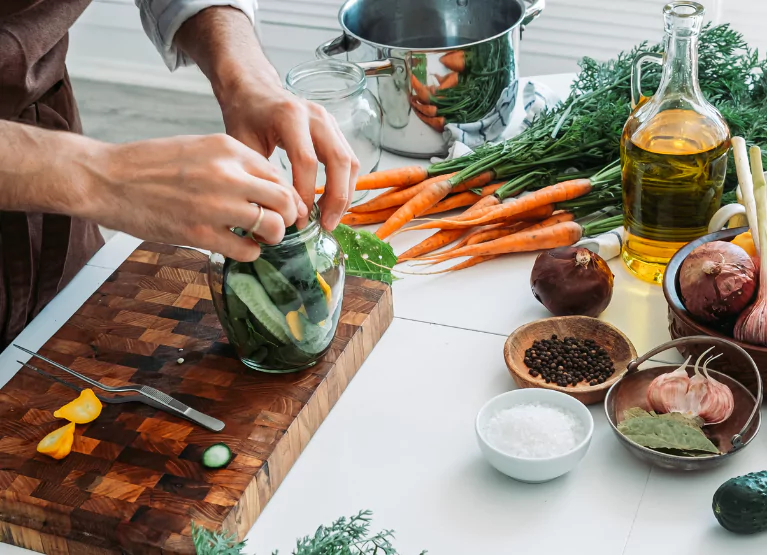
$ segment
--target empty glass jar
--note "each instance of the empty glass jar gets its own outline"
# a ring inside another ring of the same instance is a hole
[[[324,59],[302,63],[290,70],[286,78],[286,84],[289,91],[305,99],[321,105],[335,118],[344,136],[360,162],[359,174],[362,175],[376,170],[380,159],[381,151],[382,112],[377,99],[367,88],[367,83],[364,71],[357,64],[331,59]],[[325,181],[324,165],[320,164],[317,181],[317,185],[324,185]],[[290,163],[285,152],[281,152],[281,162],[286,169],[290,169]],[[354,201],[358,202],[363,199],[367,191],[355,192]]]

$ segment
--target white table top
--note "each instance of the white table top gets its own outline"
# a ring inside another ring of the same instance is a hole
[[[719,469],[710,472],[679,474],[652,468],[634,458],[614,438],[600,406],[591,407],[596,427],[590,451],[574,472],[549,483],[532,485],[515,482],[492,469],[482,458],[474,437],[473,422],[477,411],[489,398],[515,387],[502,358],[504,338],[519,325],[548,315],[529,292],[529,272],[535,255],[519,255],[490,262],[458,273],[424,277],[408,276],[394,284],[395,320],[315,435],[247,537],[246,553],[290,553],[297,537],[313,533],[317,526],[368,508],[374,512],[373,530],[394,529],[397,533],[396,545],[403,555],[426,550],[437,555],[581,553],[591,555],[701,554],[764,554],[765,536],[735,536],[724,531],[713,518],[710,501],[717,486],[730,477],[764,469],[765,442],[760,436],[749,449]],[[610,263],[616,277],[613,301],[602,317],[626,333],[641,353],[668,339],[666,305],[660,289],[629,277],[617,258]],[[120,233],[111,240],[16,340],[30,349],[38,349],[137,246],[140,241]],[[19,369],[15,359],[27,360],[10,348],[0,354],[0,387]],[[392,240],[397,253],[416,243],[422,236],[410,232]],[[548,76],[540,79],[559,91],[566,91],[568,76]],[[401,158],[384,154],[381,169],[409,162]],[[32,553],[0,543],[0,555]]]

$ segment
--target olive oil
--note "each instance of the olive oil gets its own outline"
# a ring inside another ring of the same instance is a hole
[[[703,96],[698,83],[698,38],[703,24],[704,6],[689,0],[675,0],[664,7],[665,37],[664,54],[642,53],[635,59],[632,74],[631,97],[634,108],[625,125],[621,138],[621,151],[624,221],[627,233],[622,252],[623,261],[631,272],[645,281],[661,283],[666,265],[680,247],[705,234],[710,220],[720,205],[730,143],[730,133],[724,118]],[[650,61],[662,64],[661,80],[657,90],[650,98],[643,95],[641,84],[642,66]]]
[[[666,110],[640,127],[627,121],[622,140],[624,222],[627,229],[623,258],[629,269],[645,281],[660,282],[666,265],[675,252],[685,244],[707,233],[708,223],[720,205],[730,143],[727,135],[722,133],[722,128],[706,117],[691,110]]]

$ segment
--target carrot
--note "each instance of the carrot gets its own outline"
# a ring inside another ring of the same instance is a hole
[[[405,167],[375,172],[364,175],[358,178],[356,186],[356,190],[366,190],[379,189],[393,187],[402,187],[416,184],[421,182],[429,177],[427,169],[420,166],[407,166]]]
[[[561,212],[545,219],[535,224],[527,226],[516,233],[534,233],[541,230],[561,224],[566,223],[573,222],[574,218],[574,214],[567,212]],[[468,256],[465,250],[475,246],[482,245],[486,245],[497,242],[500,238],[469,245],[430,257],[422,257],[421,260],[430,260],[436,263],[455,257]],[[544,246],[537,247],[533,245],[531,250],[553,248]],[[580,235],[573,243],[580,239]],[[525,251],[511,251],[514,252],[527,252]],[[555,245],[558,246],[568,246],[566,245]]]
[[[508,235],[532,225],[524,222],[519,222],[510,226],[505,223],[491,226],[478,230],[466,236],[454,246],[431,256],[414,257],[412,260],[425,261],[429,261],[428,263],[436,263],[442,256],[450,253],[469,244],[474,244],[481,241],[469,242],[473,239],[484,235],[484,240],[489,240]],[[438,233],[456,233],[462,230],[445,230]]]
[[[357,213],[377,211],[394,206],[400,206],[416,196],[423,189],[436,182],[452,177],[456,172],[448,174],[434,177],[425,180],[418,184],[411,187],[395,189],[387,193],[382,194],[371,200],[351,208],[350,212]]]
[[[348,213],[343,216],[341,220],[341,223],[352,226],[375,224],[385,222],[389,217],[395,213],[398,208],[397,206],[389,208],[386,208],[378,211],[361,213]]]
[[[398,263],[429,253],[451,243],[455,240],[459,239],[465,232],[465,230],[446,230],[437,232],[405,252],[398,258]],[[494,199],[493,195],[484,198],[480,200]],[[479,202],[474,205],[477,206]]]
[[[441,230],[416,245],[399,256],[397,262],[401,263],[405,261],[415,259],[420,256],[434,251],[451,243],[465,234],[465,230]]]
[[[416,226],[409,229],[459,229],[494,223],[533,209],[579,197],[591,191],[592,187],[591,181],[587,179],[575,179],[546,187],[518,199],[513,202],[487,208],[472,214],[472,219],[452,220],[445,219],[437,220]]]
[[[493,229],[481,231],[466,239],[465,245],[469,246],[497,239],[517,232],[526,227],[530,227],[530,223],[522,223],[522,225],[503,226],[496,229]]]
[[[428,86],[420,82],[415,75],[411,74],[411,86],[413,90],[414,95],[421,103],[426,104],[431,104],[432,91]]]
[[[438,132],[443,132],[446,124],[446,117],[429,117],[422,114],[417,110],[413,113],[415,113],[418,118]]]
[[[440,62],[447,68],[459,73],[463,72],[465,69],[465,55],[463,50],[455,50],[447,53],[440,57]]]
[[[414,98],[410,96],[410,102],[411,106],[421,114],[428,117],[436,117],[437,113],[438,107],[434,105],[424,105]]]
[[[499,183],[483,187],[481,193],[478,194],[471,191],[462,192],[448,197],[441,201],[432,208],[423,214],[427,215],[444,212],[474,204],[478,197],[485,197],[494,193],[502,184]]]
[[[495,174],[491,169],[466,180],[454,186],[450,193],[459,193],[486,186],[489,183],[495,178]]]
[[[474,266],[486,261],[498,258],[503,255],[481,255],[471,257],[465,261],[446,269],[433,272],[423,273],[420,275],[432,275],[461,270]],[[516,232],[524,230],[531,231],[538,229],[564,221],[570,221],[574,218],[573,214],[566,212],[562,212],[537,224],[525,226],[520,224],[516,227]],[[471,242],[471,235],[463,239],[469,244],[476,244],[480,241]],[[443,233],[458,230],[449,230],[440,232]],[[475,233],[474,236],[480,235],[479,233]],[[515,229],[515,228],[504,228],[507,229]]]
[[[573,221],[567,221],[540,228],[535,226],[511,235],[483,243],[463,247],[441,257],[432,257],[435,261],[439,262],[453,258],[467,256],[481,256],[533,251],[571,245],[581,239],[583,232],[581,225]]]
[[[444,179],[430,185],[422,190],[414,197],[399,208],[375,233],[379,239],[384,239],[436,204],[449,193],[453,186],[449,179]]]
[[[467,179],[462,179],[462,171],[454,176],[434,183],[423,189],[414,197],[401,206],[399,210],[377,230],[376,234],[380,239],[384,239],[414,219],[427,211],[445,197],[448,193]],[[474,176],[471,180],[488,182],[493,179],[494,173],[491,169]]]
[[[454,87],[458,85],[459,81],[459,74],[454,71],[443,77],[437,77],[440,84],[437,88],[437,91],[446,89]]]

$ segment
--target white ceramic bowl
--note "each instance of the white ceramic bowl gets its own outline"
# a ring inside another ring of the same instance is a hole
[[[593,419],[587,407],[575,398],[558,391],[536,388],[514,390],[494,397],[481,408],[475,420],[475,430],[481,451],[490,464],[505,475],[522,482],[537,483],[552,480],[568,472],[577,466],[588,450],[593,433]],[[543,403],[569,410],[575,417],[580,418],[586,431],[585,437],[574,449],[564,454],[547,458],[528,458],[513,456],[490,445],[484,437],[484,432],[488,419],[499,410],[507,409],[520,404]]]

